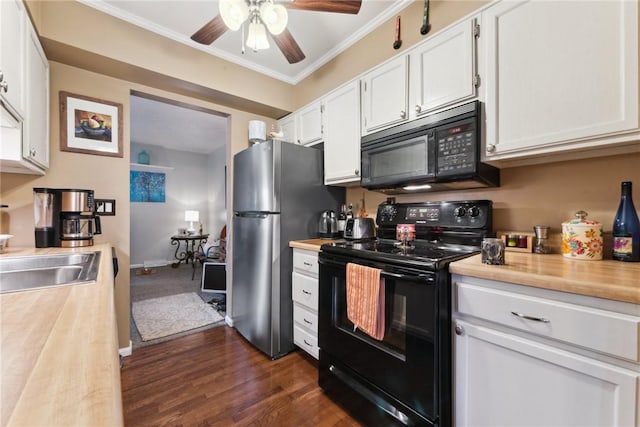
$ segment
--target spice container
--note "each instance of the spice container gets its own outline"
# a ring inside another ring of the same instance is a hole
[[[588,214],[584,211],[578,211],[575,218],[562,223],[562,252],[563,256],[573,259],[590,260],[602,260],[602,255],[603,244],[602,235],[602,226],[600,222],[592,220],[586,218]]]

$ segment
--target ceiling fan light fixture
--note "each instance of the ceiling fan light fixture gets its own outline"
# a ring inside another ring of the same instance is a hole
[[[288,22],[288,15],[285,7],[279,4],[275,5],[270,1],[264,1],[260,6],[259,10],[261,19],[271,34],[276,35],[281,34],[285,29]]]
[[[219,12],[226,26],[233,31],[237,31],[245,20],[249,17],[249,8],[244,0],[220,0],[219,5]]]
[[[260,23],[254,21],[249,24],[248,34],[247,39],[246,46],[255,51],[268,49],[269,45],[266,34],[266,30],[264,26]]]

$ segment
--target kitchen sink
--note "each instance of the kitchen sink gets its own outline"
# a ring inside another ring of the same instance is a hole
[[[43,255],[19,257],[0,257],[0,293],[20,291],[47,287],[95,282],[97,276],[100,259],[100,252],[84,252],[80,253],[53,255]]]

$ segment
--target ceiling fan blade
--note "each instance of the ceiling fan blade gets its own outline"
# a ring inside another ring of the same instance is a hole
[[[362,1],[360,0],[294,0],[290,2],[283,2],[282,5],[289,9],[325,12],[352,14],[358,14]]]
[[[289,63],[292,64],[297,63],[305,59],[305,55],[287,28],[283,32],[278,35],[272,35],[273,40],[284,55]]]
[[[202,44],[209,45],[227,31],[227,27],[222,19],[221,15],[217,15],[191,36],[191,39],[197,42]]]

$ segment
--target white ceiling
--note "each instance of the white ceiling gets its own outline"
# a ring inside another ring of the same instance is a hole
[[[297,83],[364,36],[374,28],[389,19],[410,4],[412,0],[363,0],[360,12],[356,15],[289,10],[289,23],[287,27],[306,55],[306,59],[297,64],[289,64],[272,40],[270,49],[258,52],[246,49],[244,55],[241,51],[242,31],[228,31],[210,46],[204,46],[191,40],[191,35],[218,14],[218,2],[214,0],[78,0],[87,5],[168,38],[291,84]],[[225,117],[142,97],[131,95],[131,142],[152,145],[177,150],[208,154],[225,145],[227,124]]]
[[[164,147],[168,149],[208,154],[226,145],[227,133],[227,118],[222,116],[194,109],[132,95],[130,99],[131,142]]]
[[[289,22],[287,27],[305,54],[306,59],[296,64],[289,64],[274,42],[270,39],[270,49],[257,52],[247,49],[242,53],[242,38],[241,31],[228,31],[207,47],[191,40],[190,36],[210,20],[218,14],[218,2],[214,0],[77,0],[87,5],[161,35],[237,64],[291,84],[296,84],[387,20],[409,5],[412,0],[363,0],[361,8],[357,15],[295,10],[288,10]]]

